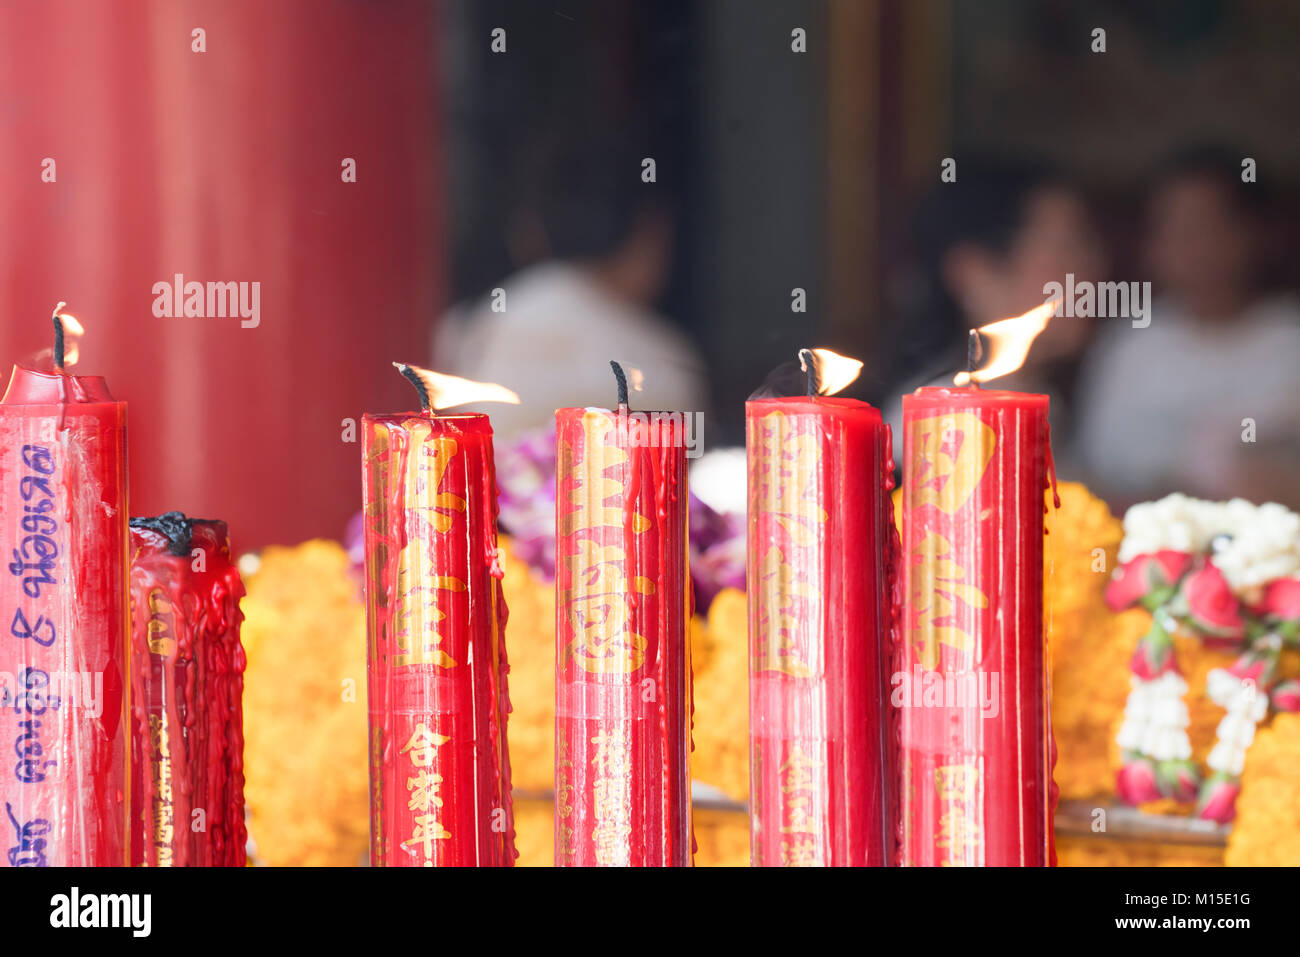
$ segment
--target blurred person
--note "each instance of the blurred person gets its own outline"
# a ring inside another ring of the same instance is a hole
[[[901,391],[907,393],[922,385],[951,385],[955,373],[966,368],[969,330],[1027,312],[1047,300],[1044,288],[1049,282],[1064,283],[1068,273],[1080,280],[1098,280],[1106,269],[1106,257],[1083,194],[1067,180],[1041,164],[959,161],[956,182],[941,184],[919,208],[914,228],[918,265],[906,285],[908,301],[900,311],[910,319],[895,335],[905,343],[902,362],[912,370]],[[1052,320],[1035,341],[1023,368],[989,386],[1049,394],[1054,437],[1070,433],[1071,411],[1067,401],[1077,362],[1091,329],[1086,321],[1062,318]],[[886,412],[897,436],[901,419],[901,401],[895,400]]]
[[[433,368],[463,377],[505,385],[518,393],[522,404],[488,406],[496,435],[509,439],[552,423],[557,407],[612,406],[615,402],[615,380],[608,362],[616,360],[639,371],[643,389],[630,394],[633,408],[705,412],[707,393],[703,362],[684,332],[653,309],[671,274],[674,223],[660,184],[641,181],[641,152],[601,136],[594,141],[554,151],[537,165],[539,172],[510,228],[509,241],[516,261],[531,262],[480,300],[455,307],[434,329]]]
[[[1155,293],[1148,328],[1135,328],[1127,322],[1107,323],[1086,360],[1077,399],[1081,419],[1076,452],[1094,486],[1116,508],[1176,491],[1211,499],[1243,498],[1300,506],[1300,305],[1293,294],[1269,295],[1262,291],[1261,211],[1265,208],[1261,186],[1241,181],[1241,157],[1211,148],[1196,148],[1167,163],[1148,202],[1144,258]]]

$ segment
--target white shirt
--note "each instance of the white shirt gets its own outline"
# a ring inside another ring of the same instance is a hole
[[[1077,456],[1098,487],[1117,495],[1144,496],[1189,489],[1217,497],[1230,498],[1244,471],[1252,468],[1251,451],[1266,444],[1300,442],[1300,309],[1293,297],[1257,301],[1235,320],[1208,322],[1192,318],[1167,301],[1154,302],[1149,327],[1136,329],[1127,321],[1109,319],[1085,361],[1077,398]],[[1247,418],[1254,421],[1258,446],[1242,440]]]
[[[522,403],[517,406],[499,404],[465,407],[491,414],[495,434],[507,438],[552,423],[556,409],[563,407],[613,407],[616,402],[616,381],[609,365],[610,359],[640,371],[644,389],[630,393],[633,409],[705,412],[707,396],[702,363],[686,336],[664,319],[649,310],[611,296],[576,267],[555,261],[527,268],[504,282],[504,306],[495,312],[493,297],[454,310],[440,321],[434,332],[434,369],[478,381],[495,382],[516,391]]]

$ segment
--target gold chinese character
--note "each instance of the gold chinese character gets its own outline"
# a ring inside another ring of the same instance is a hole
[[[924,668],[935,670],[939,662],[939,645],[946,645],[965,653],[974,650],[974,638],[959,625],[955,614],[958,600],[974,608],[985,608],[989,604],[987,596],[972,583],[965,581],[966,570],[952,559],[952,547],[949,541],[939,534],[930,532],[913,548],[910,557],[911,566],[910,597],[917,619],[909,624],[910,639]]]
[[[571,660],[586,672],[601,674],[624,674],[634,672],[643,665],[648,640],[632,631],[625,550],[617,545],[601,546],[586,538],[578,540],[578,552],[563,557],[572,585],[561,593],[560,600],[567,608],[572,637],[561,658],[565,665]],[[654,594],[654,582],[638,576],[632,584],[637,594]]]
[[[906,470],[910,481],[910,506],[933,505],[948,514],[953,514],[963,506],[978,486],[996,445],[996,433],[974,413],[960,412],[913,420],[910,424],[910,468]]]
[[[442,775],[426,771],[422,771],[414,777],[407,779],[406,786],[410,795],[408,809],[412,810],[429,811],[432,807],[443,807],[443,800],[438,794],[438,790],[443,779]]]
[[[437,748],[451,739],[447,737],[429,730],[426,723],[421,722],[416,727],[400,753],[411,752],[411,761],[415,766],[426,768],[432,766]]]

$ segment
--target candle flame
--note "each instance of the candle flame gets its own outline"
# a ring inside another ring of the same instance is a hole
[[[59,301],[52,313],[52,319],[57,318],[61,321],[63,328],[63,342],[64,346],[63,361],[64,368],[75,365],[79,358],[79,340],[85,333],[84,328],[76,317],[63,311],[67,303]],[[51,358],[55,353],[50,350]]]
[[[853,358],[840,355],[828,349],[816,348],[800,352],[800,367],[805,373],[809,372],[806,354],[811,353],[813,357],[813,381],[815,394],[825,396],[833,395],[843,390],[857,380],[863,367],[863,362]]]
[[[519,404],[520,400],[515,392],[495,383],[479,382],[410,365],[394,362],[394,367],[404,375],[413,376],[418,380],[427,395],[427,408],[438,410],[476,402],[492,402]]]
[[[981,369],[958,372],[953,382],[959,386],[986,382],[1014,372],[1023,365],[1034,340],[1046,327],[1060,302],[1053,298],[1020,316],[999,320],[979,328],[978,332],[985,340],[987,361]]]
[[[643,391],[644,381],[644,373],[638,368],[624,364],[621,364],[627,379],[628,385],[632,391],[640,392]]]

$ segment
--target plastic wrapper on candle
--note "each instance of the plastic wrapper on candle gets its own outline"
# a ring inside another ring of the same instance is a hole
[[[6,569],[0,576],[0,714],[8,760],[0,768],[4,862],[11,866],[120,866],[127,863],[128,764],[124,681],[127,665],[127,515],[125,403],[113,401],[102,378],[37,372],[16,367],[0,407],[0,548]]]
[[[687,562],[687,486],[682,414],[613,412],[596,409],[564,409],[557,412],[556,673],[556,866],[688,866],[692,861],[689,782],[690,713],[689,598]]]
[[[903,559],[905,575],[903,631],[896,649],[893,699],[898,716],[901,753],[900,863],[907,865],[1043,866],[1053,863],[1050,726],[1043,614],[1044,489],[1051,469],[1046,396],[1001,391],[935,388],[904,397]]]
[[[242,581],[231,560],[229,538],[225,522],[186,519],[174,512],[159,520],[134,520],[130,532],[132,773],[131,860],[135,866],[244,866],[247,857],[244,800],[242,698],[246,659],[240,640]]]
[[[894,481],[890,435],[877,410],[852,398],[760,398],[747,403],[750,653],[751,861],[756,866],[883,866],[890,858],[887,773],[889,723],[886,674],[893,610],[896,539],[889,491]]]
[[[371,863],[375,866],[512,866],[515,858],[506,722],[509,709],[505,644],[506,607],[501,592],[496,533],[496,498],[491,427],[487,415],[437,415],[427,412],[364,417],[364,502],[371,794]]]

